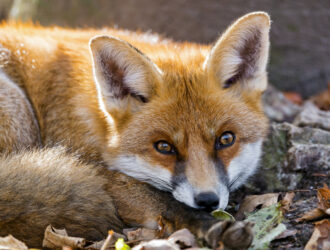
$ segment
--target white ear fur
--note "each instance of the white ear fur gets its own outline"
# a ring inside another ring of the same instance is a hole
[[[161,73],[160,69],[138,50],[126,42],[115,37],[103,36],[96,36],[90,40],[90,49],[92,54],[93,64],[93,71],[95,80],[101,101],[105,103],[105,107],[108,111],[114,108],[119,108],[123,109],[128,107],[133,108],[140,104],[148,101],[152,94],[154,86],[161,78]]]
[[[242,17],[229,27],[216,43],[212,49],[204,65],[210,77],[211,77],[225,88],[230,87],[236,83],[244,83],[244,88],[248,87],[250,89],[264,91],[267,85],[267,77],[266,68],[268,60],[269,46],[269,41],[270,19],[268,14],[264,12],[253,12]]]

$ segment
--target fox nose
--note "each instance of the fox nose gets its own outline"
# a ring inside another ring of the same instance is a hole
[[[219,199],[217,195],[215,193],[211,192],[205,192],[198,194],[194,199],[199,208],[208,212],[210,212],[216,209],[218,209],[217,208],[219,204]]]

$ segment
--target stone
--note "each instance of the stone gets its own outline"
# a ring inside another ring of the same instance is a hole
[[[278,191],[287,191],[302,188],[302,189],[314,187],[323,182],[325,183],[329,182],[330,172],[330,132],[316,128],[306,127],[300,127],[287,123],[272,123],[270,127],[270,133],[264,144],[263,155],[260,165],[260,169],[256,175],[246,186],[256,192],[262,192],[264,193]]]
[[[293,122],[296,126],[301,126],[299,127],[306,126],[324,129],[330,131],[330,111],[325,111],[321,110],[314,104],[310,101],[306,101],[301,111],[296,117]]]
[[[264,109],[264,111],[266,115],[270,120],[278,122],[288,121],[292,121],[296,115],[300,112],[301,108],[297,105],[292,102],[285,97],[282,92],[279,91],[270,85],[269,85],[267,89],[264,93],[262,97]]]

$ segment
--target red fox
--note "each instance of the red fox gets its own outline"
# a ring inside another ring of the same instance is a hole
[[[109,229],[121,230],[126,226],[142,226],[157,229],[157,219],[162,215],[168,234],[185,226],[199,237],[204,238],[211,247],[216,247],[220,239],[229,248],[247,248],[252,240],[250,225],[242,222],[229,223],[216,220],[208,212],[218,208],[226,208],[230,191],[240,186],[256,170],[261,151],[261,144],[267,132],[268,122],[262,111],[261,96],[267,85],[267,75],[266,68],[268,59],[270,18],[265,12],[254,12],[241,17],[224,32],[213,47],[190,43],[179,43],[146,34],[110,29],[95,30],[91,29],[79,30],[62,29],[57,27],[45,28],[33,24],[3,23],[0,27],[0,151],[4,155],[0,160],[0,235],[12,234],[32,246],[41,246],[44,229],[49,224],[66,228],[70,235],[85,237],[92,240],[102,239]]]

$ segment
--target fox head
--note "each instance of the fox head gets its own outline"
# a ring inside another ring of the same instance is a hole
[[[125,41],[110,36],[97,36],[91,40],[90,45],[93,61],[94,76],[98,92],[100,105],[106,117],[109,127],[108,146],[104,156],[110,169],[120,171],[139,180],[149,183],[159,189],[171,192],[176,199],[194,208],[208,210],[227,207],[229,192],[240,186],[256,169],[261,152],[261,144],[267,130],[267,121],[261,108],[261,95],[267,84],[266,68],[268,57],[270,20],[268,14],[261,12],[255,12],[242,17],[228,28],[212,48],[189,43],[183,44],[168,43],[155,45],[137,44],[149,57]]]

